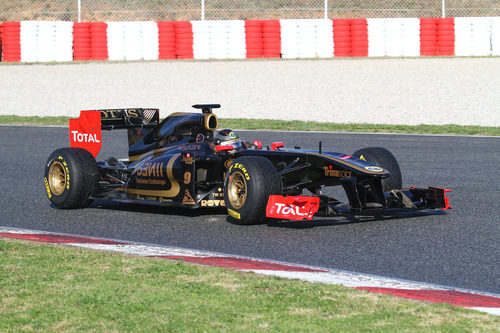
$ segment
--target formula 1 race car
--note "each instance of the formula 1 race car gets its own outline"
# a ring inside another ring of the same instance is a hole
[[[311,219],[315,216],[333,216],[347,214],[377,214],[411,210],[451,208],[446,193],[452,191],[442,188],[402,188],[401,173],[396,159],[388,150],[378,147],[365,148],[351,154],[322,151],[321,141],[317,150],[287,149],[282,142],[272,143],[271,147],[263,148],[261,141],[243,142],[235,132],[229,129],[217,131],[218,119],[212,110],[221,106],[217,104],[192,105],[203,112],[191,113],[173,113],[160,122],[158,109],[123,109],[82,111],[79,118],[70,120],[70,148],[57,149],[49,157],[45,167],[44,182],[47,195],[51,203],[58,208],[79,208],[87,206],[95,199],[112,199],[129,200],[166,205],[176,205],[189,208],[208,207],[225,207],[232,221],[241,224],[252,224],[265,222],[270,218],[293,220]],[[128,159],[111,157],[104,161],[96,162],[95,158],[101,149],[101,129],[128,129]],[[325,187],[342,186],[349,203],[343,203],[325,194]]]

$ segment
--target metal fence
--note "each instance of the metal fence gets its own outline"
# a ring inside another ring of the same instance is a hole
[[[0,21],[39,20],[92,21],[133,21],[156,20],[192,20],[265,19],[322,18],[419,17],[499,16],[500,16],[500,0],[0,0]]]

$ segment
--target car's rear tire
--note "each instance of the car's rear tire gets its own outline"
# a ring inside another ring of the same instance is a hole
[[[391,173],[391,176],[382,180],[382,186],[384,193],[393,189],[402,189],[402,176],[399,165],[396,159],[392,153],[388,150],[384,148],[380,147],[368,147],[359,150],[354,153],[353,156],[363,159],[387,170]]]
[[[99,172],[97,164],[91,153],[84,149],[78,148],[61,148],[53,152],[49,157],[45,166],[44,177],[44,183],[47,195],[51,203],[58,208],[64,209],[81,208],[88,206],[92,201],[89,197],[93,194],[98,185],[99,177]]]
[[[232,222],[246,225],[263,223],[267,221],[266,214],[266,208],[269,196],[274,195],[282,194],[282,186],[281,179],[271,161],[266,158],[259,156],[247,156],[238,158],[229,166],[225,181],[224,192],[225,198],[225,204]]]

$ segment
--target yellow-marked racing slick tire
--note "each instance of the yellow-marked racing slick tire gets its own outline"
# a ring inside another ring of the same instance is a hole
[[[45,166],[44,177],[44,184],[47,195],[52,204],[58,208],[66,209],[77,208],[87,207],[92,201],[89,197],[97,189],[99,178],[99,172],[97,164],[93,156],[87,150],[79,148],[62,148],[53,152],[49,157]]]
[[[225,180],[224,193],[225,204],[232,221],[237,224],[257,224],[266,222],[266,208],[268,199],[270,195],[282,194],[282,186],[281,179],[271,161],[264,157],[258,156],[245,156],[236,159],[229,167]]]
[[[396,159],[392,153],[388,150],[384,148],[380,147],[369,147],[358,150],[352,156],[363,159],[385,169],[391,173],[391,176],[382,180],[382,186],[384,193],[393,189],[402,189],[402,177],[399,165]]]

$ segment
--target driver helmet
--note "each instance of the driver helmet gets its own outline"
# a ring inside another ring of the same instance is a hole
[[[235,132],[230,129],[223,129],[218,132],[215,137],[215,143],[216,145],[227,146],[233,146],[234,150],[238,150],[242,147],[242,143],[240,138]]]

